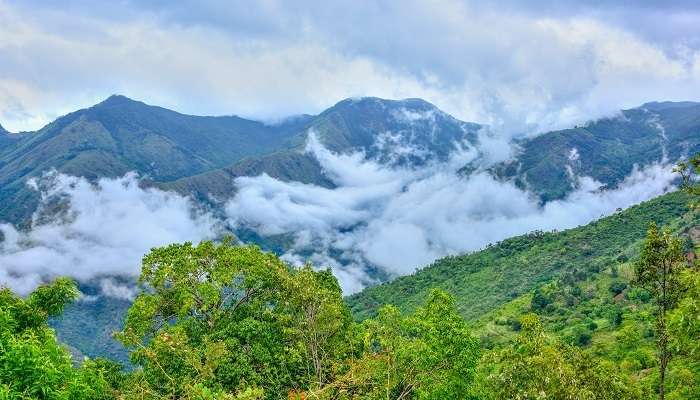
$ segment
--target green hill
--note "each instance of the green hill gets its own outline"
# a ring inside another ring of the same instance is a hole
[[[360,319],[374,315],[382,305],[393,304],[405,311],[411,311],[424,301],[431,289],[440,288],[456,297],[458,310],[468,319],[475,320],[544,284],[559,278],[588,278],[616,264],[636,256],[640,240],[644,238],[649,221],[655,221],[660,225],[673,225],[685,232],[700,221],[696,215],[688,215],[688,197],[682,193],[674,192],[646,202],[580,227],[558,232],[536,232],[507,239],[476,252],[462,255],[445,257],[411,275],[398,278],[393,281],[375,286],[351,296],[347,300],[355,316]]]
[[[642,398],[656,398],[658,375],[654,305],[649,293],[634,286],[634,262],[638,257],[649,221],[670,228],[684,239],[689,257],[694,258],[693,250],[700,242],[700,215],[688,208],[689,196],[678,191],[646,202],[584,226],[560,232],[537,232],[505,240],[486,249],[465,255],[441,259],[414,274],[366,290],[346,299],[357,319],[364,319],[375,315],[382,305],[393,304],[405,311],[415,310],[427,297],[432,288],[440,288],[454,295],[459,310],[479,336],[487,358],[516,342],[521,327],[520,322],[525,315],[536,312],[548,337],[579,348],[593,360],[605,363],[629,379],[641,392]],[[700,366],[691,355],[682,352],[674,357],[667,372],[667,398],[695,398]]]

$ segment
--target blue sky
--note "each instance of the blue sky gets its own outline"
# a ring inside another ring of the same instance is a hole
[[[234,114],[261,119],[274,119],[296,113],[316,113],[346,97],[373,96],[392,98],[423,97],[461,119],[490,124],[509,134],[523,134],[570,125],[653,100],[700,100],[700,9],[697,2],[604,1],[531,1],[475,2],[442,0],[428,1],[184,1],[180,2],[140,1],[89,2],[85,1],[41,2],[0,0],[0,124],[12,131],[37,129],[61,114],[90,105],[116,93],[193,114]]]

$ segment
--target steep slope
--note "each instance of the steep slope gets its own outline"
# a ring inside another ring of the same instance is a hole
[[[7,151],[9,151],[11,146],[15,144],[16,140],[13,140],[12,135],[5,131],[3,131],[1,125],[0,128],[0,154],[2,154]]]
[[[455,143],[466,141],[473,144],[476,140],[476,133],[481,126],[477,124],[462,122],[443,112],[433,105],[421,99],[409,99],[397,101],[369,97],[367,98],[343,100],[321,114],[310,123],[310,128],[316,132],[321,142],[332,151],[345,152],[351,149],[364,151],[369,158],[385,163],[406,163],[419,164],[434,158],[445,159],[454,149]]]
[[[455,145],[461,143],[475,144],[480,125],[460,121],[441,111],[433,105],[421,99],[390,100],[368,97],[343,100],[315,117],[307,117],[297,133],[289,142],[296,144],[293,148],[260,157],[249,157],[227,167],[171,182],[156,184],[159,188],[176,190],[199,199],[225,199],[235,194],[234,178],[242,176],[255,176],[264,173],[284,181],[295,181],[329,187],[334,186],[324,174],[320,165],[313,155],[307,153],[305,149],[309,132],[313,132],[321,143],[327,148],[337,153],[362,152],[370,159],[384,164],[419,166],[431,160],[444,160],[456,149]]]
[[[635,165],[644,166],[664,160],[673,162],[684,156],[692,155],[700,151],[700,103],[684,102],[664,102],[660,103],[648,103],[638,108],[623,111],[616,117],[603,119],[570,129],[550,132],[519,142],[521,150],[515,159],[494,168],[494,172],[502,178],[514,180],[518,186],[531,190],[539,195],[543,202],[564,198],[575,186],[574,174],[589,176],[610,187],[617,185],[630,173]]]
[[[638,242],[644,237],[648,223],[654,221],[661,225],[677,224],[686,230],[700,223],[698,214],[688,214],[688,197],[679,191],[646,202],[584,226],[560,232],[536,232],[504,240],[483,250],[468,254],[443,258],[415,273],[365,290],[347,299],[355,316],[360,319],[373,315],[382,305],[393,304],[404,310],[411,310],[423,302],[431,289],[437,287],[453,294],[456,298],[459,310],[468,319],[477,319],[542,284],[564,275],[583,276],[593,274],[619,262],[636,256]]]
[[[16,222],[26,219],[36,206],[37,195],[26,187],[27,180],[51,169],[92,179],[119,176],[129,171],[136,171],[158,181],[169,181],[225,166],[243,158],[268,153],[285,147],[286,140],[305,122],[303,118],[273,126],[236,117],[200,117],[185,115],[118,96],[113,96],[96,106],[75,112],[60,118],[37,132],[24,134],[20,140],[0,157],[0,219]]]

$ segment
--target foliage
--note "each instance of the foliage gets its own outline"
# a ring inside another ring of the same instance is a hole
[[[635,284],[645,289],[652,295],[655,305],[656,332],[659,367],[659,398],[663,400],[665,396],[665,388],[666,370],[673,354],[669,346],[669,338],[667,326],[668,313],[675,307],[683,294],[684,289],[680,279],[680,273],[687,265],[685,255],[682,249],[682,242],[667,229],[660,233],[657,227],[653,222],[649,228],[640,259],[635,265],[636,273]]]
[[[450,399],[465,398],[470,391],[480,351],[478,341],[471,334],[464,321],[456,311],[453,299],[445,293],[437,290],[431,293],[425,306],[420,308],[413,315],[403,316],[396,307],[388,306],[382,309],[377,319],[364,321],[364,351],[362,357],[352,362],[349,371],[335,383],[326,388],[323,395],[329,398],[396,399]]]
[[[340,289],[328,271],[314,272],[308,267],[292,271],[275,256],[256,247],[234,246],[227,242],[217,245],[211,242],[203,242],[196,246],[189,243],[153,249],[144,259],[140,282],[144,288],[128,312],[124,329],[118,338],[132,350],[132,360],[143,369],[137,374],[141,385],[160,396],[183,398],[196,398],[202,390],[218,393],[243,393],[250,388],[263,389],[267,398],[275,398],[286,390],[323,385],[334,373],[334,361],[345,356],[351,319],[342,301]]]
[[[679,162],[675,168],[675,171],[681,175],[683,184],[682,189],[689,194],[696,198],[700,196],[700,185],[696,184],[700,170],[700,152],[686,161]],[[691,204],[693,207],[697,207],[698,203],[694,200]]]
[[[522,329],[514,344],[489,356],[483,365],[487,375],[483,395],[489,399],[606,399],[614,400],[638,398],[638,393],[630,389],[629,383],[615,373],[611,366],[601,363],[577,348],[563,345],[555,340],[548,339],[543,330],[539,318],[534,314],[526,314],[521,321]]]
[[[25,299],[19,298],[8,289],[0,289],[0,399],[104,399],[112,397],[111,386],[105,376],[111,374],[104,362],[87,360],[80,368],[74,368],[70,355],[56,340],[53,331],[47,326],[47,317],[59,314],[67,303],[76,299],[79,294],[75,285],[70,279],[60,278],[49,285],[40,286]]]

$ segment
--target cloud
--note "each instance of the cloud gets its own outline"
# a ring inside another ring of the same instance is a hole
[[[0,2],[0,95],[0,119],[9,130],[36,128],[65,111],[92,104],[115,92],[186,112],[198,114],[237,114],[259,118],[278,118],[289,114],[318,112],[345,97],[374,95],[389,98],[422,97],[461,119],[488,124],[509,135],[520,135],[577,124],[652,100],[700,100],[700,11],[695,3],[678,1],[661,6],[627,1],[622,4],[512,1],[494,6],[487,3],[450,0],[393,2],[385,1],[284,2],[280,1],[232,3],[213,0],[193,2],[120,2],[98,7],[86,1],[70,1],[62,4]]]
[[[94,185],[84,179],[53,173],[33,183],[37,188],[42,190],[42,209],[38,210],[31,228],[22,232],[7,224],[0,225],[4,241],[0,243],[0,284],[7,285],[22,294],[26,294],[39,284],[55,276],[66,275],[85,281],[101,277],[102,294],[122,298],[132,298],[132,289],[108,279],[109,275],[136,277],[140,272],[140,260],[151,248],[175,242],[196,241],[215,237],[218,232],[217,222],[209,215],[196,211],[189,200],[175,194],[139,187],[136,175],[131,174],[115,179],[101,179]],[[56,206],[60,208],[66,199],[68,204],[60,218],[47,219],[46,215],[54,213]]]
[[[564,199],[541,206],[533,196],[508,182],[497,181],[484,170],[509,152],[498,147],[486,130],[478,133],[486,148],[457,144],[447,160],[435,159],[419,166],[391,162],[391,158],[370,158],[364,153],[337,154],[323,147],[311,132],[306,150],[314,155],[336,187],[329,188],[295,182],[284,182],[265,176],[236,178],[237,194],[226,204],[222,221],[198,210],[189,199],[173,193],[141,188],[135,173],[116,179],[101,179],[93,185],[84,179],[52,173],[30,183],[42,196],[41,208],[35,213],[30,229],[20,231],[11,225],[0,224],[3,240],[0,244],[0,282],[23,294],[30,292],[38,284],[58,275],[68,275],[83,281],[97,282],[101,295],[128,300],[134,297],[134,288],[128,283],[138,275],[141,257],[154,247],[170,243],[217,238],[225,227],[253,229],[263,236],[288,235],[292,240],[288,250],[281,258],[295,265],[310,262],[317,267],[331,267],[347,295],[389,277],[408,274],[442,256],[475,250],[502,239],[534,230],[562,229],[576,226],[661,194],[670,189],[674,176],[668,166],[659,164],[636,170],[616,189],[602,191],[601,184],[587,177],[576,177],[578,189]],[[456,172],[469,161],[477,169],[465,178]],[[403,152],[415,151],[398,139],[395,145]]]
[[[418,168],[383,165],[368,159],[361,153],[335,154],[322,147],[311,134],[308,149],[317,158],[337,187],[328,188],[307,184],[279,181],[268,176],[237,178],[237,195],[227,204],[226,211],[233,225],[251,228],[264,235],[290,234],[295,242],[284,258],[298,264],[308,260],[331,267],[339,278],[346,293],[352,293],[375,281],[367,271],[371,267],[391,276],[408,274],[440,257],[479,249],[508,237],[536,230],[564,229],[577,226],[671,190],[674,175],[668,165],[655,164],[644,169],[634,169],[631,175],[614,190],[600,190],[603,185],[587,177],[578,177],[578,189],[563,200],[550,202],[543,206],[528,192],[519,189],[509,182],[500,182],[485,172],[477,172],[464,179],[456,173],[461,162],[436,163]],[[475,157],[477,165],[485,160]]]

